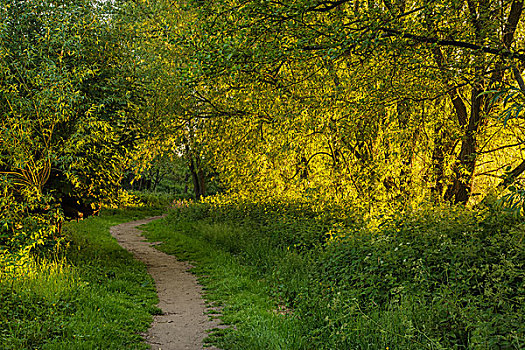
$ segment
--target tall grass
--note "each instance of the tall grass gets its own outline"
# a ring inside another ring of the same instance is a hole
[[[107,211],[100,217],[90,218],[78,223],[70,223],[65,227],[66,237],[60,248],[12,259],[8,265],[9,253],[4,252],[3,268],[0,272],[0,342],[2,349],[147,349],[139,334],[147,329],[152,319],[151,314],[159,311],[154,305],[157,301],[153,283],[146,270],[144,265],[134,260],[131,254],[123,250],[109,234],[109,227],[156,213],[146,209],[121,211],[115,210]]]

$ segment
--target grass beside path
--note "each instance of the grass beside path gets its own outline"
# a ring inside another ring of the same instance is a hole
[[[144,265],[133,258],[132,254],[122,249],[110,235],[109,228],[114,225],[159,214],[159,210],[141,209],[129,209],[125,211],[107,210],[99,217],[93,217],[77,223],[70,223],[65,226],[68,244],[51,257],[36,259],[22,268],[18,277],[0,275],[0,348],[6,350],[39,349],[148,349],[139,333],[147,330],[152,320],[152,314],[159,311],[155,305],[158,301],[153,282]]]
[[[341,349],[372,350],[517,349],[523,349],[525,330],[525,273],[524,221],[495,208],[477,211],[451,206],[422,206],[412,211],[392,213],[392,217],[364,224],[339,208],[330,211],[325,208],[319,213],[299,204],[249,202],[235,199],[214,203],[199,203],[174,209],[167,218],[147,225],[146,236],[151,240],[164,242],[157,247],[167,253],[195,262],[195,271],[206,289],[206,297],[211,303],[223,305],[223,321],[233,327],[213,333],[209,341],[223,349]]]
[[[155,221],[145,226],[144,234],[150,241],[163,241],[156,248],[168,254],[174,255],[179,259],[194,262],[196,266],[191,271],[197,275],[205,290],[205,298],[211,306],[222,307],[221,321],[225,324],[234,326],[223,329],[216,329],[206,341],[220,348],[229,350],[270,349],[306,349],[310,348],[302,335],[300,320],[281,307],[275,297],[271,297],[270,285],[253,267],[243,264],[236,255],[219,248],[212,237],[228,237],[236,228],[230,225],[212,225],[182,220],[171,215],[164,219]]]

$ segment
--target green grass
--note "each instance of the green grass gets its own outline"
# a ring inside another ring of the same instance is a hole
[[[150,240],[163,242],[158,249],[194,263],[194,270],[204,287],[205,297],[212,306],[222,307],[221,320],[230,327],[213,331],[207,341],[223,349],[401,349],[405,350],[480,349],[522,349],[525,337],[525,256],[524,221],[495,210],[474,211],[451,207],[423,207],[411,212],[399,213],[377,225],[368,227],[331,214],[315,215],[301,208],[258,205],[223,205],[190,204],[175,208],[167,218],[147,225],[144,232]],[[130,254],[119,248],[108,232],[110,226],[155,214],[145,211],[116,211],[106,211],[103,216],[67,225],[69,245],[52,257],[33,261],[14,276],[0,275],[0,344],[7,349],[146,349],[138,333],[147,330],[156,299],[152,283],[143,265],[133,260]]]
[[[192,261],[197,266],[191,271],[197,274],[205,289],[205,297],[211,306],[222,306],[222,322],[232,327],[214,331],[207,341],[221,348],[230,350],[241,349],[307,349],[308,345],[302,335],[301,322],[293,314],[283,315],[277,312],[279,306],[278,298],[271,296],[270,285],[254,267],[244,264],[241,257],[226,250],[217,248],[218,243],[228,237],[239,237],[231,234],[238,229],[234,226],[226,224],[211,224],[179,221],[173,218],[168,218],[161,221],[155,221],[145,227],[145,235],[150,240],[164,242],[156,248],[176,256],[181,259]]]
[[[59,251],[41,258],[34,258],[28,265],[21,267],[17,276],[1,275],[0,288],[0,344],[3,349],[148,349],[139,333],[148,330],[153,314],[159,311],[155,305],[158,300],[154,289],[154,285],[143,264],[133,259],[132,255],[120,247],[108,232],[111,226],[160,213],[146,209],[125,210],[107,210],[99,217],[93,217],[77,223],[68,223],[65,228],[67,243]]]
[[[314,216],[302,208],[222,203],[211,205],[203,203],[175,209],[165,220],[148,225],[146,235],[151,240],[165,242],[158,247],[165,252],[195,262],[195,271],[206,289],[206,297],[211,303],[223,306],[223,321],[233,327],[213,333],[209,341],[225,349],[349,349],[355,350],[400,349],[407,350],[480,349],[522,349],[525,337],[525,271],[524,221],[494,209],[474,211],[459,207],[431,206],[401,213],[369,226],[341,221],[337,212]],[[283,316],[275,311],[284,307],[287,311]]]

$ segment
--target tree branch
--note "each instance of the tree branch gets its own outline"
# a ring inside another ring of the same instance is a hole
[[[307,9],[307,11],[322,12],[327,12],[335,8],[340,5],[341,5],[350,1],[351,0],[339,0],[337,1],[323,1]]]
[[[517,68],[516,69],[516,65],[513,65],[512,68],[513,73],[516,80],[519,86],[522,91],[525,91],[525,83],[521,74]]]
[[[329,153],[321,151],[315,153],[311,156],[309,158],[304,165],[306,167],[307,167],[313,158],[319,155],[323,155],[328,156],[333,159],[333,155]],[[295,173],[291,178],[287,178],[286,176],[282,175],[287,181],[291,181],[292,180],[299,174],[302,169],[297,169]]]
[[[522,13],[523,7],[523,0],[513,0],[510,11],[504,31],[503,42],[506,48],[509,50],[514,39],[514,35]]]
[[[420,43],[433,44],[440,46],[449,46],[474,50],[492,54],[504,58],[513,58],[525,62],[525,54],[511,51],[507,49],[498,49],[457,40],[447,39],[442,39],[412,34],[389,28],[381,27],[379,30],[384,32],[383,37],[394,36],[413,40]]]
[[[503,181],[498,185],[498,188],[502,190],[505,189],[513,183],[519,175],[520,176],[524,171],[525,173],[525,160],[524,160],[515,168],[505,176]]]
[[[504,149],[519,146],[524,144],[520,142],[521,143],[519,143],[508,145],[497,147],[497,148],[486,151],[481,151],[477,153],[479,154],[486,154],[491,153]]]

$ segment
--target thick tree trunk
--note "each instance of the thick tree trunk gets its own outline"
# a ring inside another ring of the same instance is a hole
[[[466,203],[470,199],[473,176],[477,158],[477,142],[476,138],[478,131],[484,122],[484,118],[482,114],[482,107],[486,98],[480,95],[485,89],[485,85],[482,79],[473,85],[471,92],[471,111],[470,116],[462,142],[461,149],[457,162],[454,165],[454,177],[452,185],[448,189],[445,198],[454,201],[454,203]],[[510,48],[514,39],[514,35],[522,13],[523,5],[523,0],[513,0],[510,11],[504,31],[503,44],[506,48]],[[484,24],[490,20],[488,13],[488,7],[484,5],[477,8],[472,1],[467,1],[470,11],[472,15],[471,19],[474,27],[477,41],[480,42],[485,34],[483,30]],[[503,75],[496,68],[497,74],[493,76],[492,83],[502,80]],[[476,71],[476,76],[481,77],[483,72],[480,65]],[[488,108],[486,108],[485,113],[488,113]]]
[[[445,200],[457,203],[466,203],[469,197],[471,177],[473,168],[470,176],[466,179],[462,176],[469,167],[465,168],[466,160],[470,158],[473,153],[472,150],[475,150],[475,138],[473,133],[469,132],[470,127],[467,109],[465,103],[458,92],[458,88],[450,81],[446,78],[447,74],[445,67],[445,59],[440,48],[433,48],[432,52],[438,67],[443,72],[443,83],[448,90],[448,94],[452,103],[459,126],[466,130],[466,134],[462,142],[460,155],[453,166],[453,172],[454,174],[452,182],[448,187],[444,196]],[[435,145],[433,157],[436,161],[435,166],[444,166],[444,154],[442,148],[441,139],[439,143]],[[443,180],[444,168],[436,169],[437,174],[435,190],[436,193],[442,193],[443,189]],[[471,110],[471,118],[474,113],[474,104]]]
[[[453,182],[447,189],[445,196],[446,200],[452,201],[456,204],[466,204],[470,197],[473,177],[477,159],[477,141],[476,136],[483,120],[481,108],[483,104],[483,96],[478,96],[483,90],[481,83],[471,89],[471,111],[469,121],[462,142],[459,156],[453,167],[454,175]]]

